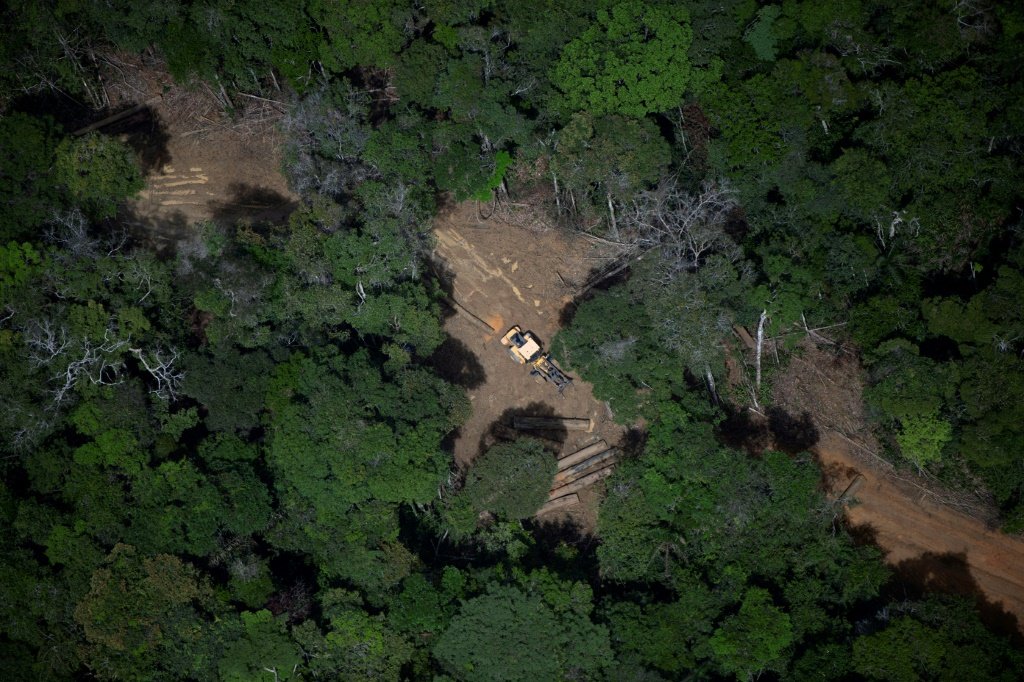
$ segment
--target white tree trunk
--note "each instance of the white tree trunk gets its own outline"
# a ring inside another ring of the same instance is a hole
[[[764,336],[764,328],[768,315],[765,308],[760,315],[757,331],[756,344],[755,369],[755,405],[757,404],[757,400],[756,396],[759,392],[761,383],[761,364]]]
[[[610,223],[611,231],[610,236],[612,240],[617,242],[620,240],[619,235],[614,207],[610,193],[606,194],[607,202],[610,214]]]
[[[559,215],[561,215],[562,209],[560,198],[559,188],[558,184],[557,175],[552,171],[553,184],[554,188],[554,194],[556,202],[557,211]]]
[[[709,366],[705,366],[705,376],[709,391],[715,404],[719,404],[720,400],[719,399],[713,374]]]

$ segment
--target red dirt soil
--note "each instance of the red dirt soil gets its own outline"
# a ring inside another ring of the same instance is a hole
[[[860,531],[884,550],[886,560],[906,579],[939,590],[973,596],[978,596],[1015,617],[1017,622],[1012,624],[1019,629],[1024,620],[1024,541],[992,529],[981,521],[935,501],[933,495],[920,487],[910,478],[902,478],[871,466],[838,433],[826,431],[815,449],[834,497],[839,495],[858,473],[865,479],[847,513],[847,521],[855,533]]]
[[[934,480],[897,468],[877,455],[881,448],[870,429],[861,394],[863,375],[856,360],[850,353],[823,351],[807,341],[792,358],[787,372],[775,382],[775,402],[793,414],[809,412],[820,432],[820,440],[813,449],[822,466],[825,489],[832,498],[838,497],[859,473],[865,479],[846,512],[847,523],[855,535],[879,545],[887,561],[908,582],[938,590],[977,597],[990,622],[997,622],[1005,629],[1020,629],[1024,621],[1024,539],[996,531],[991,524],[996,515],[983,498],[942,489]]]

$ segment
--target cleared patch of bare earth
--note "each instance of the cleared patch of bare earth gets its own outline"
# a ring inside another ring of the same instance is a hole
[[[463,467],[498,439],[494,431],[511,426],[514,415],[541,415],[592,419],[593,430],[539,433],[558,442],[551,447],[566,455],[603,438],[610,446],[620,443],[625,429],[614,422],[607,404],[594,398],[592,386],[576,376],[572,385],[560,395],[551,383],[537,383],[527,368],[511,361],[499,339],[513,324],[533,333],[546,349],[559,326],[560,314],[607,256],[601,245],[551,229],[527,214],[495,213],[484,219],[490,209],[469,201],[444,212],[435,223],[435,266],[456,304],[444,325],[452,339],[438,354],[446,375],[466,387],[474,411],[454,440],[455,460]],[[544,516],[544,521],[570,519],[585,532],[592,532],[603,487],[600,483],[579,493],[581,503]]]
[[[124,209],[124,218],[145,240],[160,251],[173,250],[176,243],[187,237],[195,223],[210,220],[228,224],[243,222],[283,222],[296,206],[299,198],[290,191],[282,172],[281,139],[276,126],[286,108],[283,103],[253,95],[237,94],[229,117],[226,96],[204,83],[177,85],[158,59],[145,56],[107,54],[106,59],[105,90],[110,112],[129,111],[133,113],[102,127],[103,132],[118,136],[133,147],[144,170],[146,186]]]
[[[813,449],[822,466],[826,491],[835,499],[860,475],[864,478],[845,514],[852,531],[867,541],[875,542],[885,553],[886,560],[907,581],[921,586],[976,597],[984,618],[1006,630],[1019,629],[1024,622],[1024,539],[999,532],[992,525],[992,511],[977,497],[942,490],[933,480],[897,469],[879,456],[880,446],[869,427],[861,398],[862,376],[856,360],[850,355],[836,355],[807,343],[793,359],[788,372],[776,382],[774,401],[792,413],[809,412],[820,430],[820,440]]]

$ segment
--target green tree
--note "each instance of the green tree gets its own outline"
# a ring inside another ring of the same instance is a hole
[[[897,604],[892,607],[892,615],[877,632],[859,637],[853,642],[853,668],[867,679],[897,682],[925,679],[959,679],[965,676],[993,680],[1011,680],[1019,678],[1024,669],[1024,658],[1006,639],[985,630],[970,604],[959,598],[933,597],[923,601]]]
[[[134,195],[145,186],[142,177],[129,147],[117,140],[94,133],[90,133],[80,138],[67,138],[57,147],[54,171],[56,180],[65,187],[72,197],[97,218],[113,217],[121,201]]]
[[[472,509],[473,520],[480,513],[489,512],[501,519],[515,520],[528,518],[534,514],[547,499],[556,468],[556,460],[536,439],[523,438],[512,443],[505,443],[493,446],[475,460],[466,475],[464,486],[451,504],[458,506],[464,501]]]
[[[779,669],[783,660],[782,653],[793,643],[793,634],[789,616],[773,604],[770,594],[765,589],[751,588],[745,594],[738,613],[726,619],[709,640],[710,647],[722,671],[741,679],[752,679],[766,669]]]
[[[201,645],[206,625],[204,614],[195,607],[196,602],[208,608],[215,603],[208,585],[196,570],[176,557],[164,554],[148,557],[141,555],[130,545],[117,544],[102,566],[93,573],[90,591],[74,609],[74,619],[83,629],[87,646],[84,652],[84,660],[100,677],[118,679],[153,679],[158,675],[166,680],[195,673],[193,656]]]
[[[324,635],[309,621],[294,629],[294,635],[309,659],[309,667],[315,675],[329,675],[332,679],[357,681],[371,679],[396,681],[402,679],[401,669],[411,653],[411,648],[405,640],[387,626],[382,615],[373,616],[366,612],[358,596],[343,590],[327,590],[321,596],[329,626]]]
[[[632,0],[597,10],[596,21],[578,37],[567,44],[550,77],[562,95],[548,104],[554,109],[567,112],[586,111],[596,116],[618,114],[640,118],[649,113],[668,110],[678,105],[691,80],[692,68],[686,55],[693,37],[688,15],[684,8],[653,5],[637,0]]]
[[[552,680],[569,678],[588,679],[596,676],[612,663],[606,627],[592,623],[589,617],[590,600],[556,610],[539,595],[524,592],[514,586],[495,586],[488,593],[465,602],[432,650],[447,673],[459,680],[484,681],[535,679]]]
[[[256,612],[244,612],[240,613],[241,627],[234,641],[229,641],[218,663],[219,677],[226,682],[245,682],[271,674],[276,680],[291,680],[302,661],[300,649],[288,634],[284,622],[277,619],[266,609]]]
[[[50,119],[31,117],[25,114],[15,113],[0,117],[0,209],[0,245],[12,240],[34,237],[43,221],[61,205],[58,187],[48,180],[50,171],[54,163],[58,141],[56,128]]]

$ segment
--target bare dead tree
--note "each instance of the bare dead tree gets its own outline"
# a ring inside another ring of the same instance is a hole
[[[762,372],[762,356],[764,337],[764,330],[766,322],[769,318],[767,309],[763,309],[758,321],[755,362],[755,390],[753,399],[755,408],[759,407],[757,396],[760,391]]]
[[[90,259],[98,257],[101,250],[101,244],[99,239],[90,234],[88,220],[80,210],[76,208],[66,211],[55,212],[50,216],[44,231],[44,237],[46,241],[59,247],[59,251],[73,259]]]
[[[876,236],[883,250],[891,247],[896,237],[902,233],[908,233],[912,236],[917,236],[920,231],[920,222],[917,216],[907,219],[905,210],[893,210],[891,214],[888,225],[884,225],[884,222],[878,218],[875,219],[876,227]]]
[[[738,247],[724,230],[728,217],[737,205],[731,189],[724,183],[704,183],[697,194],[686,193],[673,178],[662,182],[656,189],[643,192],[623,208],[620,221],[630,233],[629,239],[642,251],[658,249],[670,276],[682,271],[696,271],[710,253],[720,253],[738,261],[741,255]]]
[[[129,348],[144,368],[157,383],[156,387],[149,392],[166,401],[176,400],[181,383],[185,376],[184,372],[175,369],[174,364],[179,356],[178,350],[172,347],[167,352],[157,349],[147,354],[140,348]]]
[[[25,343],[29,350],[29,361],[33,367],[48,367],[55,371],[51,376],[51,381],[54,385],[52,407],[57,407],[65,400],[69,391],[81,380],[86,380],[95,385],[116,385],[122,382],[120,371],[124,365],[119,352],[128,345],[129,339],[119,339],[115,329],[108,327],[104,332],[103,340],[98,342],[86,337],[78,339],[70,337],[64,326],[57,327],[48,321],[32,321],[24,331]]]

